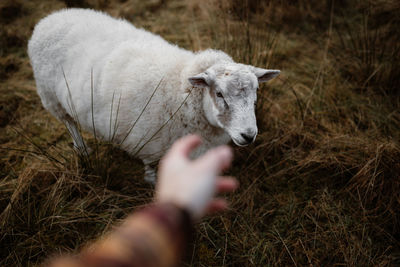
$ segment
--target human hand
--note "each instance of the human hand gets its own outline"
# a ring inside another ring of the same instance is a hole
[[[190,135],[177,140],[160,162],[158,180],[156,187],[156,201],[163,203],[172,203],[186,210],[191,214],[193,219],[199,219],[208,211],[218,211],[226,209],[228,205],[225,199],[219,198],[214,198],[215,194],[222,192],[230,192],[236,189],[238,185],[237,181],[231,177],[217,176],[220,172],[229,167],[232,160],[232,150],[227,146],[221,146],[210,150],[205,154],[199,158],[193,161],[189,159],[190,152],[201,144],[201,137],[194,135]]]

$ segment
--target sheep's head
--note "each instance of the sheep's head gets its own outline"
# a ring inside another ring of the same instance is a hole
[[[189,78],[190,83],[196,87],[204,88],[203,99],[203,108],[208,121],[213,125],[224,129],[230,136],[236,145],[243,146],[250,144],[255,140],[258,131],[255,114],[255,106],[257,98],[257,90],[260,82],[265,82],[277,76],[281,72],[278,70],[270,70],[258,68],[248,65],[233,63],[227,63],[214,65],[198,75]]]

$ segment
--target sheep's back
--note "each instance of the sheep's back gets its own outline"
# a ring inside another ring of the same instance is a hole
[[[142,118],[137,123],[131,138],[127,138],[124,146],[127,150],[132,152],[132,144],[137,144],[138,140],[145,140],[144,136],[150,136],[165,123],[179,105],[186,94],[182,94],[180,73],[183,67],[192,57],[193,53],[170,44],[160,37],[149,32],[136,28],[126,21],[113,18],[105,14],[91,10],[75,9],[67,9],[52,14],[40,21],[35,29],[28,48],[37,84],[39,94],[45,107],[51,111],[54,98],[48,96],[55,95],[62,106],[73,117],[78,114],[79,122],[84,129],[91,132],[94,118],[96,133],[106,139],[113,135],[114,126],[118,125],[115,136],[121,140],[141,112],[152,92],[162,78],[164,80],[161,87],[153,98]],[[153,146],[159,149],[171,141],[161,137],[160,143]],[[71,107],[71,102],[74,108],[77,114],[73,114]],[[69,85],[70,91],[67,90],[66,81]],[[91,104],[91,96],[93,92],[94,98]],[[92,107],[95,113],[92,118]]]
[[[101,81],[106,73],[102,71],[113,51],[125,42],[135,43],[138,48],[146,49],[169,44],[160,37],[135,27],[124,20],[113,18],[103,13],[91,10],[79,9],[66,9],[54,13],[41,20],[37,25],[28,46],[28,52],[31,59],[39,94],[45,107],[51,111],[55,96],[67,112],[72,113],[70,101],[74,107],[84,128],[91,128],[91,107],[90,103],[92,90],[95,96],[95,104],[102,105],[111,100],[107,97],[105,100],[101,87]],[[69,93],[67,89],[66,81],[69,85]],[[90,85],[93,79],[93,86]]]

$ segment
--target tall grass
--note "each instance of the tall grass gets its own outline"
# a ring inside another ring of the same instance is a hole
[[[241,192],[234,197],[234,211],[228,216],[214,218],[202,224],[195,243],[196,256],[190,260],[192,264],[210,266],[223,264],[268,266],[273,265],[326,265],[342,264],[353,266],[390,265],[397,261],[398,246],[399,180],[399,151],[398,136],[400,124],[398,110],[397,79],[392,75],[397,68],[396,54],[398,50],[397,39],[399,35],[388,37],[394,31],[385,31],[396,18],[395,11],[384,25],[375,25],[379,30],[370,27],[367,19],[373,20],[368,14],[376,11],[374,6],[358,3],[349,11],[335,1],[320,1],[314,5],[303,1],[297,4],[281,1],[262,3],[255,1],[229,2],[219,7],[214,1],[209,1],[214,8],[206,7],[209,13],[203,16],[214,18],[212,29],[217,46],[230,52],[234,57],[247,63],[283,69],[281,77],[261,92],[257,113],[261,135],[250,150],[240,150],[237,156],[238,169],[232,171],[241,177]],[[287,16],[301,12],[301,22],[285,20]],[[260,9],[242,8],[251,2]],[[271,51],[273,55],[263,53],[263,49]],[[270,17],[259,15],[274,14]]]
[[[396,23],[398,13],[393,10],[393,14],[388,14],[384,23],[380,19],[375,9],[371,7],[372,3],[369,3],[369,5],[361,9],[359,18],[351,22],[346,21],[342,23],[344,25],[338,25],[337,34],[340,41],[332,51],[337,55],[336,57],[342,67],[343,78],[352,81],[357,85],[356,89],[365,91],[372,90],[376,92],[387,96],[392,95],[399,96],[400,92],[398,78],[399,74],[399,61],[394,59],[400,58],[399,35],[393,35],[391,27]],[[400,8],[397,4],[392,3],[389,7],[395,10]]]

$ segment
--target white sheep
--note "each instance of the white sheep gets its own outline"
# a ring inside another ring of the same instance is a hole
[[[36,81],[38,93],[45,108],[66,125],[74,141],[75,148],[83,154],[87,149],[79,130],[79,126],[101,138],[118,144],[129,153],[141,159],[145,165],[145,180],[154,182],[155,173],[150,164],[157,161],[176,139],[190,133],[198,133],[204,140],[202,147],[197,151],[197,155],[214,146],[227,143],[232,139],[234,143],[240,146],[247,145],[254,141],[257,131],[254,105],[259,82],[268,81],[279,74],[280,70],[269,70],[236,63],[224,52],[211,49],[195,53],[178,47],[167,42],[159,36],[135,27],[124,19],[116,19],[97,11],[81,9],[65,9],[54,13],[41,20],[36,26],[28,45],[28,51]]]

